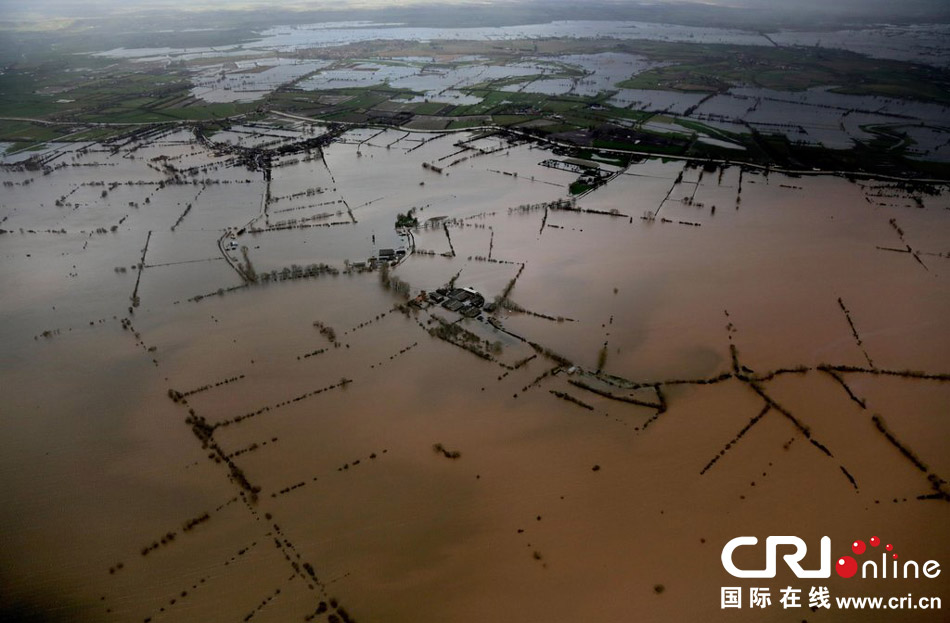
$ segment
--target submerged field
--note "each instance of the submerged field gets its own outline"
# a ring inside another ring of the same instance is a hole
[[[912,558],[950,561],[946,527],[950,382],[949,196],[946,187],[824,175],[794,176],[748,167],[659,159],[570,158],[545,146],[490,132],[442,133],[332,127],[270,117],[212,133],[159,127],[100,142],[53,143],[26,164],[9,159],[0,170],[0,341],[2,489],[0,583],[8,612],[67,621],[577,621],[698,620],[720,613],[719,586],[743,583],[723,574],[722,545],[739,534],[798,534],[810,543],[827,534],[837,544],[879,532]],[[418,297],[450,284],[478,291],[490,307],[470,318]],[[846,615],[770,610],[775,620],[829,620]],[[406,250],[406,257],[386,270],[370,268],[383,249]],[[945,575],[911,590],[950,599]],[[881,595],[904,595],[908,582],[881,579],[872,586]],[[834,596],[862,593],[835,575],[826,582]],[[396,216],[408,214],[419,223],[397,233]],[[738,620],[761,620],[761,612],[730,612]],[[909,611],[903,620],[934,620]]]

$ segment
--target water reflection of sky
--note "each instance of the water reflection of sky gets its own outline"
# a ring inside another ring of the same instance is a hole
[[[508,40],[544,38],[548,37],[642,39],[697,42],[704,43],[729,43],[747,45],[773,45],[761,34],[731,29],[707,28],[637,22],[578,21],[557,21],[552,23],[501,27],[446,28],[390,27],[341,28],[328,24],[318,24],[276,27],[262,32],[262,39],[248,47],[290,49],[333,46],[377,40],[402,40],[421,41],[444,40]]]
[[[302,78],[297,87],[310,91],[386,85],[417,92],[407,103],[434,102],[468,106],[483,101],[479,95],[464,90],[495,81],[494,88],[510,92],[587,96],[614,91],[607,103],[619,107],[691,117],[722,130],[745,133],[754,128],[765,133],[783,134],[792,141],[838,149],[850,148],[855,142],[874,139],[874,127],[918,123],[941,127],[950,116],[946,106],[880,97],[832,93],[831,86],[794,92],[738,86],[717,95],[620,88],[617,83],[662,64],[637,55],[622,53],[577,54],[523,60],[507,64],[489,64],[478,56],[458,57],[448,64],[433,57],[418,56],[330,69],[330,62],[272,58],[238,62],[236,66],[214,65],[195,75],[193,95],[210,102],[255,101],[280,86]],[[817,33],[784,31],[768,35],[732,29],[694,27],[637,22],[565,21],[520,26],[461,28],[421,28],[364,22],[343,22],[274,27],[261,32],[259,41],[217,48],[113,50],[99,55],[144,60],[193,59],[214,56],[281,53],[379,40],[461,40],[504,41],[552,37],[633,39],[750,45],[806,45],[846,49],[873,56],[942,65],[950,64],[950,25],[887,26],[869,30],[847,30]],[[946,132],[937,127],[916,127],[908,135],[910,153],[947,157]],[[270,67],[257,71],[254,65]]]
[[[281,85],[291,82],[329,65],[329,61],[300,61],[295,59],[268,58],[251,61],[244,61],[228,65],[218,65],[202,70],[191,79],[195,87],[191,90],[193,95],[210,102],[254,101],[263,97]]]
[[[950,24],[936,24],[876,27],[872,29],[813,32],[785,31],[768,34],[733,29],[713,28],[639,22],[575,21],[556,21],[552,23],[501,27],[449,28],[421,28],[362,22],[341,22],[275,27],[261,31],[259,40],[230,46],[177,49],[167,48],[115,49],[98,53],[105,57],[155,60],[186,55],[190,58],[250,51],[287,51],[336,46],[379,40],[407,40],[414,41],[459,40],[498,41],[557,37],[568,38],[612,38],[624,40],[638,39],[660,41],[767,46],[815,46],[850,50],[874,57],[913,61],[940,66],[950,65]]]

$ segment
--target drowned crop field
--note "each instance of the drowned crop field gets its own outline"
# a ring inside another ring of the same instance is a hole
[[[905,552],[950,561],[946,532],[950,385],[950,195],[946,185],[850,175],[783,173],[749,165],[565,150],[503,130],[419,131],[316,123],[275,113],[225,127],[153,126],[109,130],[109,136],[46,145],[0,164],[0,348],[3,593],[8,611],[70,621],[364,621],[410,622],[699,620],[719,610],[722,544],[740,534],[786,534],[790,525],[811,544],[824,534],[846,544],[872,525]],[[950,598],[946,574],[914,591]],[[855,594],[855,585],[834,575],[826,583],[834,596]],[[879,580],[873,588],[886,596],[907,592],[900,580]],[[754,610],[742,610],[735,620],[760,620]],[[903,620],[932,620],[913,610]]]

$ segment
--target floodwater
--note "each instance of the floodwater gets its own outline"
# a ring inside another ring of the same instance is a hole
[[[651,61],[642,56],[619,53],[601,53],[599,54],[579,54],[556,56],[553,60],[574,69],[580,70],[583,74],[573,79],[539,79],[524,83],[509,85],[501,90],[517,91],[555,95],[572,94],[582,96],[595,96],[602,92],[615,90],[616,84],[650,69],[664,65]]]
[[[948,106],[905,99],[837,93],[833,84],[797,91],[780,91],[739,84],[722,93],[679,92],[654,89],[624,89],[617,85],[636,75],[665,64],[637,55],[623,53],[573,54],[535,58],[527,54],[516,62],[488,63],[478,56],[461,56],[451,60],[417,57],[340,62],[289,58],[285,55],[377,40],[432,41],[508,41],[558,37],[571,38],[611,37],[622,40],[645,40],[768,46],[820,46],[854,51],[866,55],[945,67],[949,58],[946,25],[883,26],[862,30],[766,33],[635,22],[569,21],[531,25],[485,28],[410,28],[400,24],[330,23],[275,27],[261,32],[259,41],[221,48],[114,50],[97,53],[103,56],[166,64],[171,59],[198,59],[205,63],[194,68],[192,96],[210,102],[252,102],[284,86],[310,91],[328,91],[384,85],[414,91],[415,97],[391,99],[380,109],[391,110],[410,103],[433,102],[462,106],[481,103],[484,95],[465,91],[478,86],[512,92],[588,96],[609,93],[609,105],[652,112],[684,115],[718,129],[745,135],[751,131],[785,136],[791,142],[839,150],[874,141],[882,134],[888,141],[901,134],[898,146],[913,158],[944,162],[950,159],[945,122],[950,116]],[[448,124],[441,119],[417,119],[415,129],[442,129]],[[236,54],[251,57],[231,61]]]
[[[860,96],[833,92],[830,86],[794,92],[748,87],[734,87],[726,93],[712,96],[697,105],[690,117],[719,128],[741,133],[745,131],[741,124],[747,124],[764,133],[784,134],[792,141],[818,145],[831,149],[849,149],[857,143],[873,140],[875,128],[908,133],[912,137],[907,147],[912,154],[932,160],[946,161],[944,121],[950,114],[950,109],[941,105],[873,96]]]
[[[145,61],[184,58],[190,59],[251,52],[270,51],[292,52],[306,49],[337,46],[376,40],[402,40],[419,41],[452,40],[504,41],[562,37],[571,38],[608,37],[618,39],[763,46],[793,46],[824,47],[849,50],[879,58],[896,59],[940,66],[950,64],[950,53],[946,45],[948,26],[944,24],[878,25],[869,28],[818,32],[784,31],[765,33],[732,29],[627,21],[585,21],[581,20],[501,27],[434,28],[408,27],[402,24],[362,22],[333,22],[274,27],[261,31],[257,41],[227,46],[180,49],[165,48],[115,49],[99,52],[95,55],[113,58],[128,58]]]
[[[217,64],[202,68],[192,79],[194,86],[191,91],[193,96],[209,102],[249,102],[263,97],[280,86],[300,79],[329,65],[329,61],[301,61],[296,59],[264,58],[260,60],[235,62],[229,65]]]
[[[357,621],[566,621],[695,620],[718,617],[720,586],[771,586],[776,621],[779,590],[796,579],[736,580],[720,567],[721,546],[737,535],[797,534],[813,547],[828,534],[838,557],[852,540],[878,534],[907,559],[948,561],[946,500],[934,499],[930,478],[946,478],[950,358],[947,187],[926,192],[829,176],[795,177],[729,167],[705,172],[680,161],[644,160],[618,171],[607,184],[576,199],[576,211],[540,205],[566,198],[577,174],[539,164],[556,156],[546,149],[471,132],[441,134],[353,129],[324,149],[280,157],[270,179],[200,145],[186,130],[45,155],[54,171],[0,168],[0,289],[0,386],[5,387],[1,442],[0,581],[6,607],[70,621],[324,621],[339,606]],[[502,330],[438,307],[397,309],[406,299],[382,286],[378,272],[346,272],[347,266],[402,243],[417,250],[390,272],[417,293],[454,282],[512,302],[494,315]],[[822,580],[833,596],[914,594],[950,598],[944,573],[935,580]],[[312,133],[276,122],[236,127],[211,139],[235,146],[284,145]],[[438,316],[499,347],[488,360],[428,333]],[[248,285],[231,264],[249,259],[257,275],[324,263],[338,272]],[[414,208],[420,224],[408,241],[394,230],[395,216]],[[190,409],[213,429],[210,447],[187,421]],[[219,249],[219,237],[244,226],[235,250]],[[877,420],[925,467],[919,467],[881,433]],[[761,620],[761,613],[743,608],[736,620]],[[941,378],[875,374],[909,370]],[[833,376],[818,366],[852,366]],[[834,610],[835,620],[867,620]],[[934,620],[911,610],[903,620]],[[245,476],[243,487],[223,455]]]

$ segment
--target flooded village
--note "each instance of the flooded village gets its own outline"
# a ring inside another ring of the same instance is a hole
[[[793,153],[779,165],[737,155],[754,148],[727,128],[741,124],[760,146],[780,143],[760,135],[776,114],[794,126],[775,132],[803,142],[881,140],[884,122],[907,124],[908,161],[944,161],[944,105],[880,102],[866,110],[830,91],[804,90],[791,97],[726,89],[684,97],[626,125],[569,127],[564,117],[599,112],[555,111],[526,101],[530,90],[595,94],[638,71],[663,69],[644,60],[591,55],[584,77],[553,60],[541,71],[529,61],[501,66],[461,57],[440,68],[414,57],[361,59],[344,68],[323,57],[200,69],[195,94],[275,89],[278,99],[225,118],[115,124],[66,120],[74,134],[10,148],[0,158],[0,344],[2,514],[0,580],[5,611],[26,620],[117,622],[221,621],[411,622],[704,620],[720,616],[720,587],[732,582],[719,562],[723,544],[741,534],[791,534],[845,544],[873,529],[913,558],[950,561],[946,532],[950,387],[950,184],[939,173],[910,175],[890,160],[856,162],[841,154],[827,168]],[[521,113],[504,123],[498,112],[436,115],[447,103],[371,99],[339,111],[340,101],[279,86],[296,79],[340,89],[376,73],[473,108],[467,89],[491,77],[513,93]],[[946,574],[922,586],[891,578],[873,584],[882,595],[924,593],[950,600]],[[302,28],[275,29],[268,45],[302,47],[301,37],[362,37],[357,25],[352,33]],[[774,620],[866,620],[866,613],[826,612],[771,610]],[[642,97],[675,98],[675,90],[634,91],[635,85],[612,91],[632,117]],[[833,595],[860,594],[854,583],[836,575],[824,580]],[[792,118],[807,106],[825,106],[826,119]],[[518,26],[509,39],[554,44]],[[735,621],[762,621],[760,611],[729,612]],[[221,50],[181,52],[222,63]],[[932,613],[909,610],[900,620],[932,621]]]

